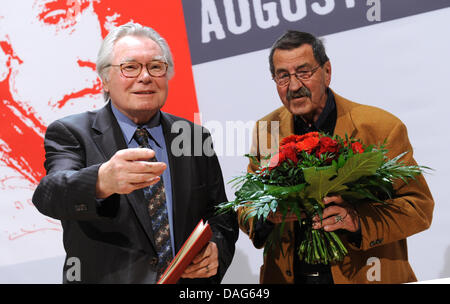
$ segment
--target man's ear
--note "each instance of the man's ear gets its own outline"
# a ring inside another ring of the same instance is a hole
[[[109,93],[109,85],[108,76],[105,75],[101,77],[102,85],[104,91]]]
[[[330,85],[331,81],[332,69],[330,61],[328,61],[324,64],[323,68],[325,79],[325,83],[327,87]]]

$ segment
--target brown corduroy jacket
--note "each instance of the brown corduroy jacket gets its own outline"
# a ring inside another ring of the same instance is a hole
[[[373,203],[356,205],[356,209],[360,217],[362,241],[358,249],[346,239],[348,234],[344,231],[338,232],[348,250],[348,254],[343,261],[331,267],[334,282],[338,284],[347,283],[380,283],[385,284],[418,281],[408,261],[407,244],[406,238],[427,228],[431,225],[434,202],[423,175],[408,183],[398,182],[395,186],[398,195],[386,204]],[[361,139],[364,144],[381,144],[387,139],[388,156],[392,158],[404,152],[409,151],[402,159],[405,164],[416,164],[405,125],[393,115],[381,109],[352,102],[334,93],[337,111],[337,120],[334,133],[342,137],[346,135]],[[283,106],[258,121],[254,129],[252,151],[260,161],[264,156],[277,151],[281,139],[294,133],[293,115]],[[260,283],[293,283],[294,233],[293,222],[286,224],[282,238],[282,245],[267,251],[260,273]],[[254,234],[252,220],[244,222],[239,215],[241,229],[253,240]],[[247,170],[252,171],[257,169],[251,161]]]

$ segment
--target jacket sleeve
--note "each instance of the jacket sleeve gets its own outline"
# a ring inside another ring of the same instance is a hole
[[[373,203],[367,204],[356,204],[356,209],[360,217],[362,241],[358,249],[365,250],[378,246],[404,239],[414,234],[422,231],[426,229],[431,225],[434,202],[423,175],[422,174],[407,183],[400,181],[395,183],[396,197],[385,202],[388,204]],[[409,141],[406,128],[403,123],[398,122],[392,129],[387,139],[388,158],[392,158],[406,151],[409,151],[402,159],[403,163],[407,165],[417,165],[413,157],[412,147]]]
[[[263,219],[257,220],[253,218],[246,218],[246,213],[249,211],[248,208],[240,207],[237,212],[239,226],[242,231],[249,236],[254,246],[259,249],[264,247],[266,241],[268,237],[273,230],[275,225],[267,221],[261,220]],[[261,161],[261,156],[259,148],[259,133],[260,126],[258,122],[257,122],[253,130],[252,139],[252,143],[250,153],[250,155],[254,156],[259,161]],[[247,168],[247,172],[254,173],[258,168],[257,164],[250,159],[249,164]]]
[[[101,164],[93,165],[86,168],[85,151],[83,145],[69,129],[69,128],[58,120],[50,125],[47,129],[44,141],[45,155],[46,159],[44,164],[47,174],[40,182],[33,195],[33,202],[37,209],[45,215],[61,220],[73,219],[78,220],[93,220],[110,213],[112,214],[117,211],[112,209],[117,205],[113,202],[117,199],[114,195],[105,200],[96,200],[96,185],[98,174],[98,170]]]

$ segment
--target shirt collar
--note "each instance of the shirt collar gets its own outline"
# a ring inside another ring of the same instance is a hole
[[[146,128],[149,133],[151,138],[157,145],[161,147],[160,143],[156,142],[155,136],[152,136],[152,129],[155,128],[161,127],[160,121],[161,115],[159,110],[146,124],[140,125],[136,124],[119,110],[111,103],[112,112],[116,118],[124,136],[127,145],[129,145],[132,140],[137,127],[142,127]]]
[[[322,129],[331,112],[335,109],[335,101],[334,96],[332,92],[328,87],[327,90],[327,99],[326,104],[322,112],[317,120],[314,124],[317,129],[320,130]]]
[[[333,118],[336,114],[335,115],[336,107],[335,100],[333,92],[327,87],[327,97],[326,104],[319,117],[312,125],[307,124],[300,116],[294,115],[294,126],[297,131],[302,131],[301,133],[305,132],[318,131],[322,131],[330,134],[334,131],[335,123],[335,118]]]

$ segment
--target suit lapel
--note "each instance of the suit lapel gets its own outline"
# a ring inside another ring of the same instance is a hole
[[[118,150],[125,149],[128,147],[124,139],[120,128],[112,112],[110,102],[105,107],[98,111],[91,128],[95,129],[94,130],[94,140],[99,149],[103,154],[106,161],[110,159]]]
[[[119,125],[112,112],[110,102],[105,107],[98,111],[92,126],[94,133],[94,140],[99,149],[103,154],[105,161],[109,160],[118,150],[127,149],[127,145],[123,137],[123,135]],[[129,194],[125,195],[133,209],[147,236],[154,247],[154,239],[150,219],[142,190],[136,190]]]
[[[334,133],[345,139],[346,133],[350,137],[356,136],[357,132],[356,126],[354,124],[351,114],[351,102],[333,92],[335,97],[337,113],[337,119]]]
[[[294,118],[293,114],[288,111],[284,106],[279,116],[280,118],[280,140],[286,137],[294,134]]]

